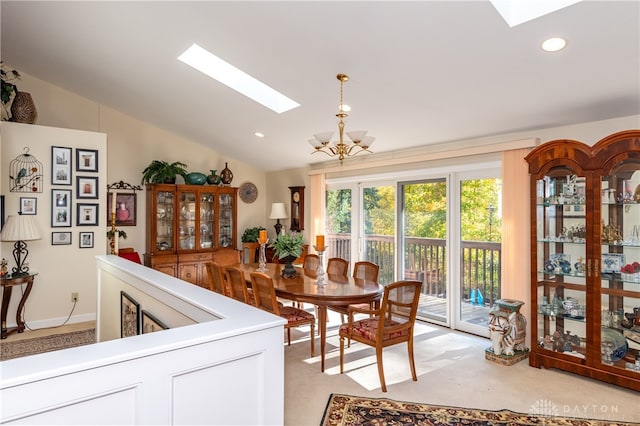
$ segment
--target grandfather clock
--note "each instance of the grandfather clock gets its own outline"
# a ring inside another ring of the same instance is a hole
[[[290,230],[299,232],[304,230],[304,186],[293,186],[289,188],[291,192],[291,223]]]

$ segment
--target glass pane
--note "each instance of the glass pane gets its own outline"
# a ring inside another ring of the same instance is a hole
[[[447,205],[447,186],[445,178],[420,182],[402,184],[402,209],[401,218],[402,222],[403,258],[404,264],[403,279],[415,279],[423,283],[418,313],[418,317],[429,318],[444,322],[448,319],[447,298],[447,263],[446,259]]]
[[[588,315],[585,274],[588,270],[586,260],[586,248],[589,237],[586,233],[585,178],[572,173],[568,168],[558,168],[551,171],[550,175],[536,182],[537,248],[537,299],[538,313],[536,322],[538,345],[545,349],[570,355],[580,358],[587,358],[587,346],[586,320]]]
[[[179,228],[179,235],[180,239],[179,248],[183,250],[191,250],[195,248],[195,237],[196,215],[196,196],[194,192],[181,192],[179,196],[179,207],[180,211]]]
[[[213,247],[214,218],[215,204],[214,205],[215,195],[212,193],[202,193],[200,199],[200,223],[199,242],[200,248],[207,249]]]
[[[619,165],[610,176],[603,177],[601,183],[601,222],[602,226],[601,257],[601,326],[600,341],[601,363],[610,367],[640,372],[640,162],[627,162]]]
[[[460,321],[478,325],[486,326],[489,310],[496,300],[501,299],[501,232],[502,228],[501,209],[501,199],[502,183],[500,178],[461,180],[460,185],[460,210],[461,236],[460,247],[461,255],[459,291],[460,296],[459,305]]]
[[[171,251],[175,250],[174,243],[174,234],[175,230],[173,225],[174,223],[174,196],[173,192],[158,191],[156,195],[156,247],[158,251]]]
[[[219,234],[219,247],[230,247],[233,240],[233,236],[232,232],[234,224],[233,223],[233,200],[231,195],[227,194],[219,194],[220,203]]]
[[[362,252],[360,256],[361,260],[365,260],[379,265],[379,284],[387,284],[394,281],[395,250],[395,186],[378,186],[376,187],[364,187],[362,203],[363,209],[363,239]]]
[[[350,261],[351,257],[352,210],[352,193],[351,189],[326,190],[326,238],[327,250],[324,256],[325,259],[336,257],[342,258]]]

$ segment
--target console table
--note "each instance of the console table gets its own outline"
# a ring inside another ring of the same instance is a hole
[[[22,333],[25,328],[25,323],[22,314],[24,306],[33,286],[34,278],[36,273],[16,277],[8,276],[2,276],[0,279],[0,283],[3,288],[3,295],[1,309],[1,339],[5,339],[10,334],[14,332]],[[10,329],[7,328],[6,318],[13,287],[18,285],[22,285],[27,284],[26,288],[23,293],[17,308],[16,317],[16,322],[17,326]]]

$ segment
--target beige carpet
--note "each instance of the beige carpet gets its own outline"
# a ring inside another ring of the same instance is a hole
[[[3,340],[0,346],[0,361],[31,355],[90,344],[96,342],[95,332],[95,328],[59,333],[47,336],[34,337],[15,340]]]
[[[541,425],[576,426],[602,426],[637,425],[637,423],[615,422],[563,417],[552,411],[528,414],[518,413],[508,410],[495,411],[447,406],[442,406],[392,400],[385,398],[371,398],[337,394],[331,394],[320,426],[353,426],[376,425],[421,425],[428,426],[463,425],[482,426]]]

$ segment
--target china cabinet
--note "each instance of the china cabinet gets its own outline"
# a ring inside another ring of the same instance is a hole
[[[532,348],[529,357],[531,366],[560,369],[640,391],[640,130],[618,132],[591,146],[571,140],[551,141],[536,148],[526,157],[531,177],[531,321]]]
[[[236,246],[237,236],[237,188],[216,186],[194,185],[148,184],[146,188],[146,252],[144,256],[145,265],[165,273],[204,287],[208,287],[205,263],[212,261],[212,253],[217,249]]]

